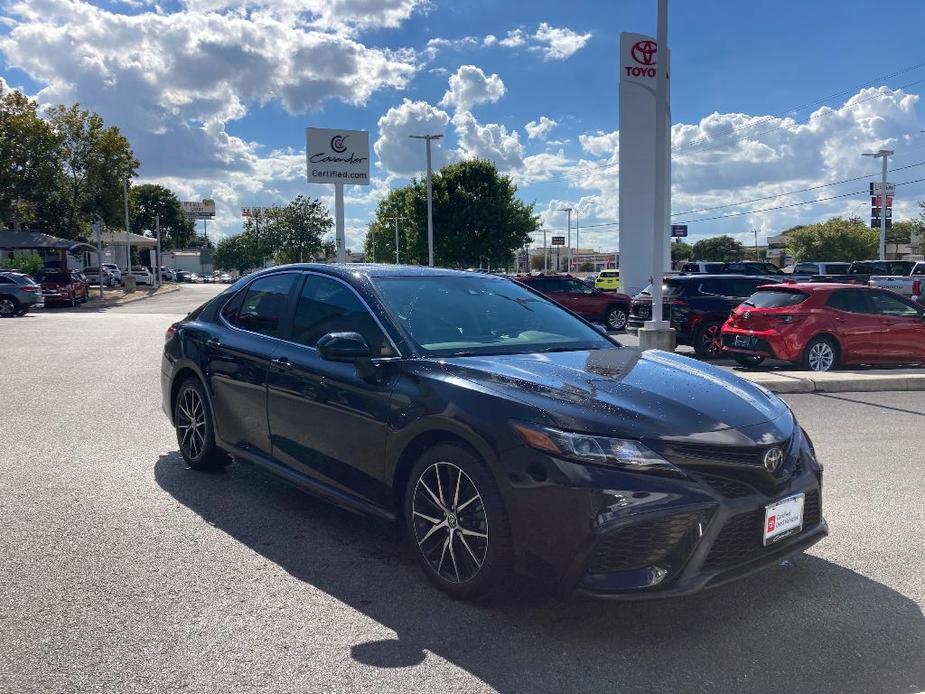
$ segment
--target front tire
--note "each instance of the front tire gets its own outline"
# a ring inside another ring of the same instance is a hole
[[[803,368],[809,370],[817,372],[827,372],[835,369],[838,365],[839,356],[838,347],[832,338],[825,336],[817,336],[810,341],[805,347],[801,361]]]
[[[181,386],[177,394],[174,406],[174,421],[180,453],[190,468],[201,471],[214,470],[225,466],[231,461],[226,453],[217,447],[215,443],[211,409],[208,398],[202,385],[198,379],[190,377]]]
[[[628,321],[628,312],[626,308],[621,306],[610,306],[606,312],[604,320],[605,325],[609,330],[616,331],[621,331],[625,329]]]
[[[512,540],[505,508],[493,476],[480,458],[464,446],[453,443],[443,443],[435,446],[421,455],[411,472],[405,494],[404,515],[410,544],[423,570],[433,584],[454,598],[474,600],[496,594],[508,586],[513,564]]]
[[[697,356],[702,359],[718,359],[722,352],[721,343],[721,323],[717,321],[708,321],[700,326],[697,330],[694,337],[694,349]]]

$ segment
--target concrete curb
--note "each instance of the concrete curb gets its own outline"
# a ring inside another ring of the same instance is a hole
[[[155,292],[136,292],[132,295],[122,297],[116,300],[108,300],[105,296],[102,300],[98,297],[92,298],[84,305],[90,308],[104,308],[113,306],[117,306],[157,296],[160,296],[174,292],[179,291],[181,287],[177,285],[163,290],[159,290]]]
[[[871,392],[894,391],[916,391],[925,390],[925,370],[885,372],[848,371],[824,373],[800,372],[759,372],[735,371],[736,375],[761,385],[773,392],[783,394],[826,392]]]

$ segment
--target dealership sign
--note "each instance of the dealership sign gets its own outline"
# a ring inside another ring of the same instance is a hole
[[[306,128],[306,139],[307,179],[309,183],[331,183],[369,185],[369,136],[367,131],[361,131],[315,128]]]
[[[671,236],[675,238],[686,238],[688,234],[688,228],[686,224],[672,224],[671,227]]]
[[[551,236],[551,246],[564,246],[566,241],[564,236]]]
[[[273,211],[281,209],[279,207],[273,206],[253,206],[249,207],[241,207],[241,216],[247,218],[261,217]]]
[[[185,215],[190,218],[196,220],[206,220],[215,218],[215,200],[207,199],[199,202],[190,202],[184,201],[180,203],[182,209]]]

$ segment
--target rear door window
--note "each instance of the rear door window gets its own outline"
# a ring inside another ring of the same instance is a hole
[[[274,337],[281,337],[282,323],[289,294],[297,277],[296,273],[279,273],[255,280],[248,288],[236,317],[235,325],[242,329]]]
[[[886,292],[873,292],[869,295],[876,314],[898,317],[917,317],[920,315],[918,310],[898,297]]]
[[[829,308],[854,313],[873,313],[866,292],[859,290],[848,289],[834,292],[829,298],[826,304]]]
[[[807,273],[816,274],[818,271],[818,266],[814,263],[799,263],[795,266],[794,271],[796,273]]]

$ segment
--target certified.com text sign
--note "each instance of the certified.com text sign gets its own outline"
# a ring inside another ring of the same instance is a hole
[[[311,183],[337,183],[355,185],[369,185],[369,137],[367,131],[361,131],[315,128],[306,128],[307,181]]]

